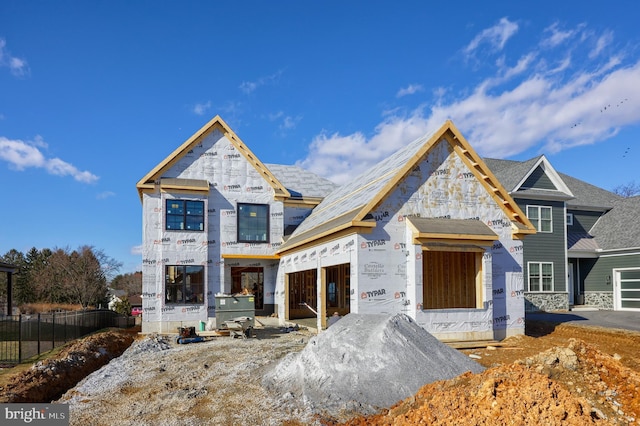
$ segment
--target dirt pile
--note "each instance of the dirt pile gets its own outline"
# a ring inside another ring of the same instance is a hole
[[[347,421],[354,425],[448,424],[623,425],[640,425],[640,333],[565,324],[546,324],[527,322],[525,336],[514,336],[494,346],[458,350],[466,356],[473,355],[487,370],[479,374],[466,374],[425,386],[392,407],[388,406],[375,415],[367,417],[321,416],[295,398],[288,400],[262,386],[262,378],[288,354],[302,351],[315,336],[307,330],[288,332],[277,326],[257,326],[254,339],[237,339],[218,337],[202,343],[176,346],[172,339],[148,336],[132,345],[128,351],[82,381],[57,402],[70,404],[70,425],[116,426],[121,425],[288,425],[333,425]],[[70,385],[67,376],[44,368],[33,368],[28,372],[13,375],[0,392],[3,403],[11,395],[33,388],[44,389]],[[50,362],[54,365],[75,350],[79,358],[91,359],[118,339],[110,334],[96,333],[58,354]],[[394,386],[394,380],[374,386],[377,390]],[[36,402],[49,402],[51,397],[44,397]]]
[[[305,330],[283,333],[277,328],[255,328],[255,338],[237,339],[227,336],[212,337],[203,342],[179,345],[169,336],[148,335],[136,342],[121,356],[87,377],[63,395],[57,402],[68,404],[70,412],[70,425],[118,426],[141,425],[165,426],[242,425],[321,425],[314,421],[314,413],[298,407],[279,408],[279,402],[260,385],[262,370],[288,353],[302,349],[312,334]]]
[[[476,373],[482,372],[484,368],[463,354],[439,341],[406,315],[360,314],[351,313],[311,340],[301,352],[289,355],[265,374],[263,382],[269,390],[281,395],[293,404],[304,403],[314,411],[336,416],[358,413],[365,414],[373,413],[382,407],[387,407],[417,392],[424,384],[452,378],[469,371]]]
[[[534,356],[519,360],[511,364],[493,367],[478,375],[466,374],[453,379],[424,386],[419,392],[383,413],[375,416],[352,419],[347,425],[491,425],[506,424],[539,425],[637,424],[640,399],[640,374],[622,365],[616,357],[601,352],[594,346],[577,339],[571,339],[567,347],[553,347]]]
[[[63,348],[56,358],[37,362],[29,369],[20,374],[13,377],[6,386],[0,390],[0,402],[9,403],[34,402],[50,402],[58,398],[65,392],[89,374],[103,366],[113,359],[119,356],[130,346],[134,339],[131,333],[116,331],[110,331],[89,336],[74,342]]]

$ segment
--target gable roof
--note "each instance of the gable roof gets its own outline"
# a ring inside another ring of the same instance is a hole
[[[590,232],[595,238],[600,249],[605,250],[631,249],[640,250],[640,222],[638,219],[638,212],[640,212],[640,195],[635,197],[621,198],[614,202],[613,208],[600,218],[592,228]]]
[[[143,192],[151,192],[155,191],[156,181],[169,169],[174,165],[195,146],[203,139],[215,130],[219,130],[256,170],[274,190],[276,199],[282,199],[292,196],[285,187],[273,174],[249,149],[221,118],[217,115],[195,133],[173,152],[148,173],[138,182],[136,186],[141,200]]]
[[[516,195],[523,198],[528,197],[540,199],[568,200],[574,197],[572,191],[544,155],[542,155],[523,162],[505,160],[485,159],[488,165],[509,191],[511,195]],[[544,183],[541,185],[536,185],[539,183]]]
[[[364,227],[370,228],[375,226],[375,221],[369,220],[367,216],[415,167],[429,152],[436,143],[443,140],[452,145],[454,150],[460,157],[501,207],[514,225],[514,234],[535,233],[533,226],[497,179],[471,147],[451,121],[447,120],[438,130],[415,140],[402,149],[331,193],[324,199],[300,225],[286,242],[278,249],[281,253],[351,227],[355,228]],[[326,229],[329,223],[337,224],[334,229]]]
[[[544,156],[540,156],[524,161],[508,160],[487,158],[483,159],[511,195],[519,197],[532,197],[536,198],[548,196],[550,191],[523,189],[519,189],[521,185],[532,174],[544,157],[546,171],[553,170],[554,178],[560,179],[566,187],[564,191],[558,188],[558,199],[564,199],[567,203],[567,208],[605,211],[613,207],[613,203],[621,198],[618,195],[565,174],[556,172]]]

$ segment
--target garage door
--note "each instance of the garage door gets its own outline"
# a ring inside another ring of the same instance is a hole
[[[619,284],[618,289],[617,308],[625,310],[640,310],[640,269],[636,269],[632,270],[620,270],[617,275]]]

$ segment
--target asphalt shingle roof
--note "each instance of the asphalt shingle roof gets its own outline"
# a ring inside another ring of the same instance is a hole
[[[589,207],[612,208],[615,202],[621,199],[621,197],[611,192],[578,179],[562,173],[559,173],[560,176],[573,193],[574,199],[567,201],[567,208],[578,207]]]
[[[538,161],[541,157],[537,157],[523,162],[519,161],[485,158],[483,160],[505,188],[507,191],[511,192],[515,190],[516,186]]]
[[[567,235],[567,246],[568,250],[573,251],[595,251],[599,249],[598,243],[593,236],[585,232],[579,233],[573,233],[569,232]]]
[[[611,192],[593,185],[581,180],[562,173],[557,173],[571,191],[574,198],[567,201],[567,208],[587,208],[608,209],[612,207],[614,202],[622,198]],[[507,160],[484,158],[483,159],[488,166],[505,188],[512,193],[516,186],[539,160],[540,156],[524,161]],[[524,191],[518,191],[518,196],[536,196],[535,190],[528,189]]]
[[[628,248],[640,248],[640,221],[638,217],[640,210],[640,196],[626,198],[620,198],[613,203],[613,208],[598,220],[590,232],[596,239],[601,249],[610,250]]]

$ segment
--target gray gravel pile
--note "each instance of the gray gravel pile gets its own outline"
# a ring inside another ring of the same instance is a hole
[[[311,333],[305,330],[282,334],[275,328],[256,328],[256,338],[238,340],[228,336],[214,337],[203,342],[179,345],[171,337],[147,336],[136,342],[122,355],[88,376],[56,402],[68,404],[70,412],[70,426],[131,426],[199,426],[310,425],[319,425],[312,412],[305,407],[279,407],[281,402],[261,385],[262,370],[280,360],[286,353],[302,350]]]
[[[468,371],[478,373],[484,371],[483,367],[463,354],[439,341],[406,315],[360,314],[351,313],[311,340],[301,352],[289,354],[265,374],[263,384],[270,390],[280,394],[283,405],[303,403],[314,411],[336,416],[353,413],[372,414],[382,407],[388,407],[414,394],[425,384],[453,378]]]
[[[109,392],[118,392],[121,387],[135,380],[140,380],[145,373],[150,373],[144,370],[144,365],[140,360],[151,354],[167,350],[171,348],[170,344],[162,336],[156,335],[149,335],[143,339],[133,342],[131,346],[119,357],[112,360],[100,369],[91,374],[77,384],[73,391],[63,396],[62,400],[72,406],[88,396]],[[139,368],[135,368],[136,364]]]
[[[145,337],[144,339],[136,341],[122,354],[121,358],[134,357],[141,353],[157,352],[165,350],[171,349],[171,345],[167,338],[156,334],[152,334]]]

